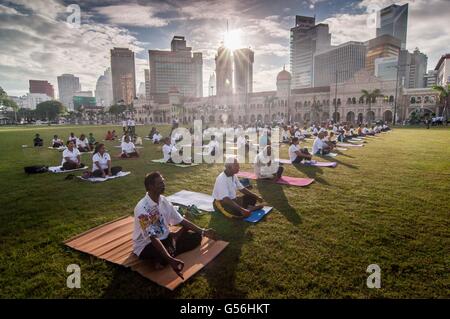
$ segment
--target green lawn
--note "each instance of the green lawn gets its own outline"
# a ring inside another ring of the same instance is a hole
[[[161,158],[160,148],[144,140],[143,156],[138,161],[116,161],[133,174],[128,177],[99,184],[92,184],[77,180],[64,180],[64,175],[49,174],[25,176],[23,166],[37,164],[58,165],[62,153],[46,149],[21,148],[22,143],[30,145],[35,132],[39,132],[47,145],[55,132],[65,140],[72,130],[78,135],[93,132],[100,141],[109,127],[72,127],[0,128],[0,243],[0,297],[93,298],[129,297],[208,298],[406,298],[450,297],[450,129],[398,129],[368,142],[365,148],[348,150],[337,158],[338,168],[297,168],[286,165],[286,175],[315,178],[316,182],[306,189],[267,184],[254,184],[256,189],[275,209],[266,219],[255,225],[227,219],[216,213],[196,218],[195,223],[215,228],[222,238],[230,242],[226,250],[203,270],[173,292],[162,288],[133,272],[72,250],[63,245],[62,241],[93,227],[131,213],[136,203],[144,194],[143,177],[148,172],[159,169],[167,179],[167,195],[183,189],[210,193],[216,176],[222,169],[221,165],[203,165],[186,169],[150,163],[151,159]],[[66,289],[66,266],[73,263],[81,265],[81,289]],[[368,264],[379,264],[382,272],[382,289],[368,289],[366,285]],[[146,134],[150,128],[140,126],[137,133]],[[90,155],[83,155],[87,164],[91,165]],[[287,148],[283,148],[283,158],[287,157]],[[109,142],[111,153],[117,152]],[[243,169],[250,170],[250,166],[244,164]]]

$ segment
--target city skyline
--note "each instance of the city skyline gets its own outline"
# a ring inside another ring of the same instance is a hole
[[[446,43],[450,42],[450,31],[443,28],[429,28],[429,24],[445,26],[448,1],[438,0],[429,3],[423,0],[409,1],[375,1],[371,0],[355,1],[326,1],[322,0],[269,2],[265,1],[228,1],[224,3],[216,1],[188,1],[152,2],[144,6],[135,1],[104,1],[101,6],[90,0],[78,1],[81,8],[81,28],[72,30],[65,24],[67,3],[55,0],[27,2],[23,0],[5,1],[0,2],[0,37],[9,44],[0,48],[0,72],[3,78],[0,84],[10,95],[22,95],[28,92],[28,79],[47,80],[58,90],[56,77],[68,72],[80,78],[83,90],[94,90],[98,78],[110,64],[109,50],[114,47],[127,47],[136,53],[136,85],[144,81],[144,69],[148,68],[147,50],[169,50],[172,35],[184,35],[194,51],[203,52],[203,95],[207,95],[209,78],[215,68],[214,57],[226,30],[227,19],[231,30],[241,29],[241,47],[251,47],[255,54],[253,91],[274,90],[274,78],[284,65],[289,66],[289,31],[295,22],[295,15],[316,15],[316,23],[329,23],[333,46],[349,41],[366,41],[375,36],[377,27],[368,28],[367,23],[371,21],[366,9],[372,9],[375,2],[381,8],[394,3],[400,4],[409,3],[408,39],[407,48],[412,52],[416,46],[428,56],[428,69],[433,69],[442,54],[447,53]]]

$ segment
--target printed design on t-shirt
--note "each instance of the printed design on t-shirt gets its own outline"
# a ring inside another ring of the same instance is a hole
[[[159,212],[158,206],[149,207],[145,206],[144,209],[146,213],[138,216],[139,221],[141,228],[145,231],[148,236],[154,236],[158,238],[162,236],[167,230],[165,225],[163,216]]]

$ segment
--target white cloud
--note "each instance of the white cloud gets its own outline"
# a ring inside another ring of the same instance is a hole
[[[152,27],[161,27],[165,26],[169,24],[168,20],[156,16],[159,10],[154,7],[150,6],[144,6],[137,4],[129,4],[125,5],[114,5],[102,7],[95,8],[94,11],[106,17],[109,23],[118,25],[129,26]]]

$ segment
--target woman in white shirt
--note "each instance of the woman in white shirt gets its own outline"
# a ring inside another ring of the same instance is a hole
[[[299,139],[295,137],[292,140],[291,144],[288,151],[290,160],[292,164],[299,164],[304,160],[310,161],[312,157],[312,156],[308,151],[306,148],[302,149],[299,146]]]
[[[275,158],[270,145],[268,145],[256,156],[254,166],[254,172],[258,179],[268,179],[276,181],[276,180],[280,179],[284,170],[280,163],[276,163]]]
[[[58,138],[58,135],[54,135],[53,139],[52,140],[52,147],[54,148],[58,148],[63,146],[64,144],[62,140]]]
[[[82,168],[85,166],[81,162],[81,154],[77,148],[76,149],[75,145],[73,141],[68,141],[67,143],[67,147],[63,152],[62,169],[65,170],[70,170]]]
[[[153,132],[152,140],[154,144],[159,144],[162,138],[162,136],[157,130],[154,134]]]
[[[121,149],[122,151],[121,156],[122,158],[139,157],[139,154],[136,149],[135,145],[130,141],[130,137],[128,136],[126,136],[124,141],[121,144]]]
[[[82,152],[90,152],[90,149],[88,140],[84,134],[81,134],[79,139],[76,141],[76,145],[79,151]]]
[[[106,152],[104,144],[98,144],[95,148],[94,154],[92,159],[93,163],[92,174],[93,177],[101,177],[105,178],[107,176],[114,176],[122,170],[122,168],[118,166],[114,167],[111,167],[111,159],[110,155]]]

